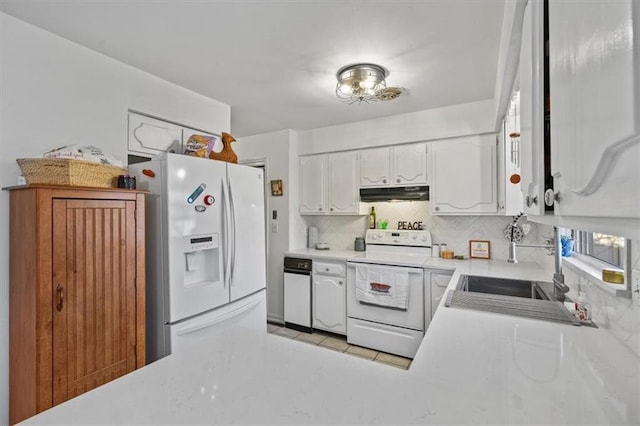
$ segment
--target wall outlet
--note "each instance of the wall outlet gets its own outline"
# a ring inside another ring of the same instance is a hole
[[[278,226],[278,222],[274,221],[271,224],[271,232],[274,233],[278,233],[279,228]]]

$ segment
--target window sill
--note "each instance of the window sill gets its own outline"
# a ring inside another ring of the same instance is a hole
[[[602,280],[602,269],[620,269],[591,257],[575,253],[574,253],[569,257],[562,257],[563,265],[568,265],[573,270],[584,278],[595,284],[598,287],[615,296],[617,290],[626,290],[626,285],[606,282]]]

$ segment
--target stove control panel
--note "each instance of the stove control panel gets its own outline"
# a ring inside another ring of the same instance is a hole
[[[420,230],[394,230],[368,229],[366,235],[366,244],[383,245],[407,246],[414,247],[431,247],[432,241],[430,231]]]

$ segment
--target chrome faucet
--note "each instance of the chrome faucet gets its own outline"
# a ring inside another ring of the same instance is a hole
[[[518,263],[516,256],[516,247],[546,248],[553,250],[555,267],[555,271],[553,276],[554,292],[554,297],[557,301],[564,302],[565,300],[565,295],[570,289],[564,282],[564,276],[562,272],[562,261],[561,238],[558,227],[554,227],[553,244],[544,245],[528,244],[517,244],[512,240],[510,241],[509,250],[509,256],[506,262],[513,263]]]

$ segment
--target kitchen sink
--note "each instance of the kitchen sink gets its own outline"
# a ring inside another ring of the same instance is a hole
[[[577,320],[562,303],[553,299],[553,283],[468,275],[462,275],[455,289],[448,290],[445,300],[445,306],[448,307],[481,311],[577,325],[585,325],[596,327],[592,321],[584,322]]]
[[[500,278],[482,276],[462,275],[458,284],[457,289],[463,291],[524,298],[543,300],[549,300],[550,298],[547,294],[541,287],[552,288],[553,283],[541,283],[532,281]]]

